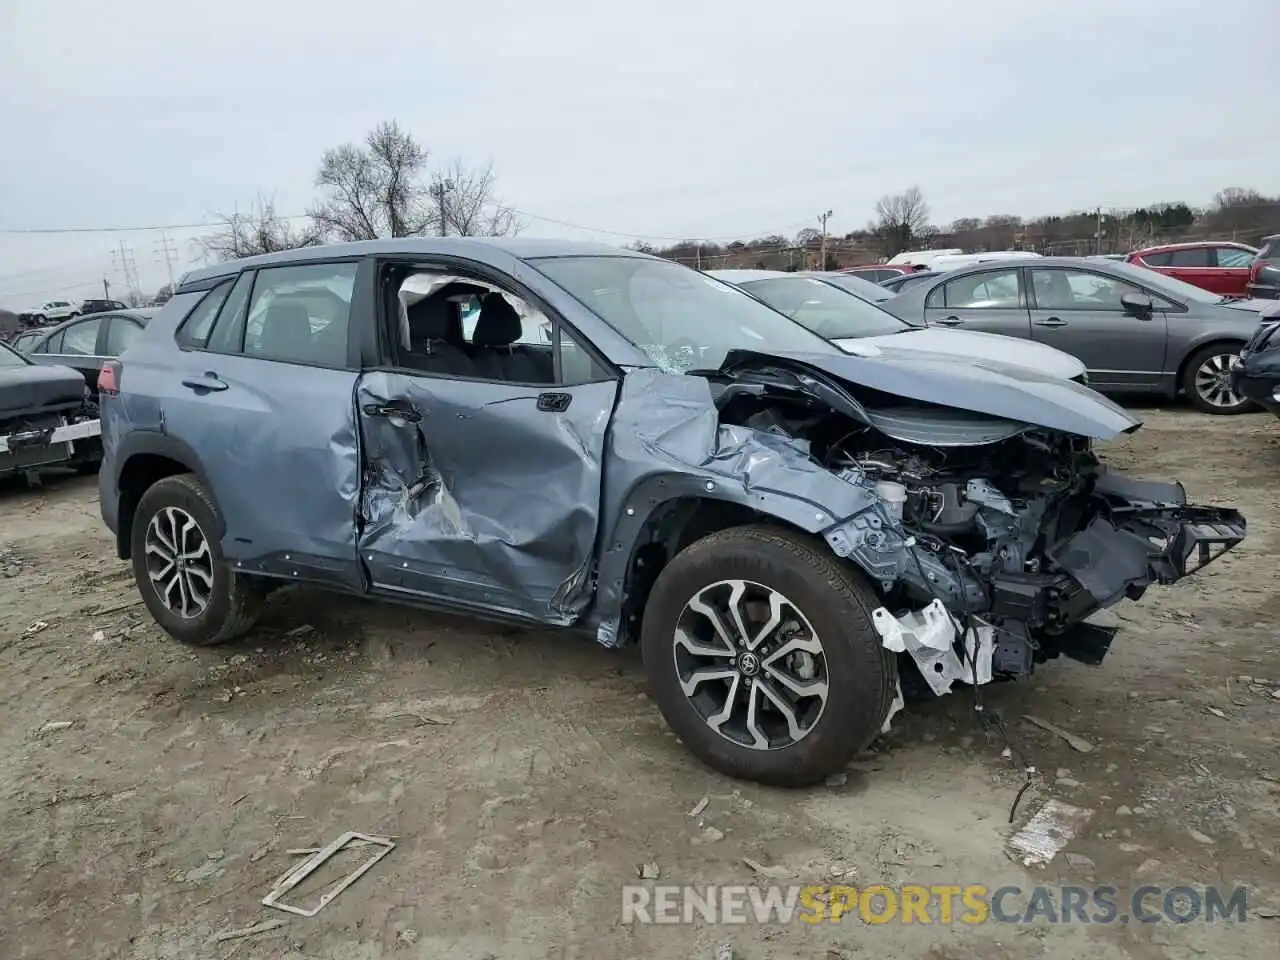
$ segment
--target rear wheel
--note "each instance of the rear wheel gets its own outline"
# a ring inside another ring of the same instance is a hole
[[[1218,415],[1231,415],[1245,412],[1253,408],[1251,401],[1236,392],[1230,381],[1231,372],[1239,363],[1240,344],[1210,344],[1194,354],[1188,363],[1184,375],[1183,388],[1191,404],[1202,412]]]
[[[658,577],[646,605],[641,642],[646,670],[661,714],[694,755],[712,768],[734,777],[783,786],[804,786],[841,770],[879,732],[893,700],[896,660],[883,648],[870,616],[878,601],[856,571],[838,560],[822,543],[779,527],[751,526],[724,530],[698,541],[673,558]]]
[[[222,527],[219,509],[199,481],[188,473],[165,478],[152,485],[140,499],[133,521],[131,551],[135,580],[146,605],[160,627],[182,643],[201,646],[219,644],[244,634],[253,626],[261,609],[263,596],[245,576],[234,573],[225,566],[218,535]]]

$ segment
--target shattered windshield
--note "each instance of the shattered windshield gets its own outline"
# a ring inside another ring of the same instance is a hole
[[[833,340],[899,333],[912,328],[905,322],[867,301],[821,280],[804,277],[781,277],[743,283],[742,288],[822,337]]]
[[[841,352],[820,337],[738,289],[673,262],[635,257],[590,256],[545,258],[533,261],[536,268],[646,353],[659,366],[669,372],[718,368],[732,349],[829,353]]]

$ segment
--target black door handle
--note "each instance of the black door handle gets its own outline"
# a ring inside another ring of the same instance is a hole
[[[365,415],[372,417],[377,417],[398,419],[408,423],[419,423],[423,418],[421,411],[407,401],[391,401],[384,403],[373,403],[367,404],[362,408]]]
[[[564,412],[569,406],[572,400],[572,395],[567,393],[547,392],[539,395],[537,399],[537,409],[542,412]]]
[[[934,321],[936,325],[951,326],[959,326],[962,322],[959,317],[952,315]]]
[[[1067,321],[1055,316],[1052,316],[1045,319],[1037,320],[1034,322],[1038,325],[1046,327],[1059,327],[1067,325]]]
[[[228,384],[220,379],[214,372],[210,371],[199,377],[189,377],[182,380],[182,385],[199,393],[204,392],[216,392],[228,389]]]

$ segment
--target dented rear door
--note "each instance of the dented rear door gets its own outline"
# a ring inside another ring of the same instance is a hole
[[[588,603],[593,589],[593,561],[601,498],[601,460],[616,391],[615,380],[570,386],[539,386],[460,380],[400,371],[372,371],[363,375],[357,389],[357,407],[363,442],[360,554],[376,593],[417,597],[465,609],[472,608],[553,624],[573,623]]]

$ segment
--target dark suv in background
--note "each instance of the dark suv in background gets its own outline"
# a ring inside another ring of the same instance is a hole
[[[121,310],[128,310],[127,305],[117,300],[105,299],[88,299],[83,302],[80,309],[80,314],[85,315],[110,311]]]

